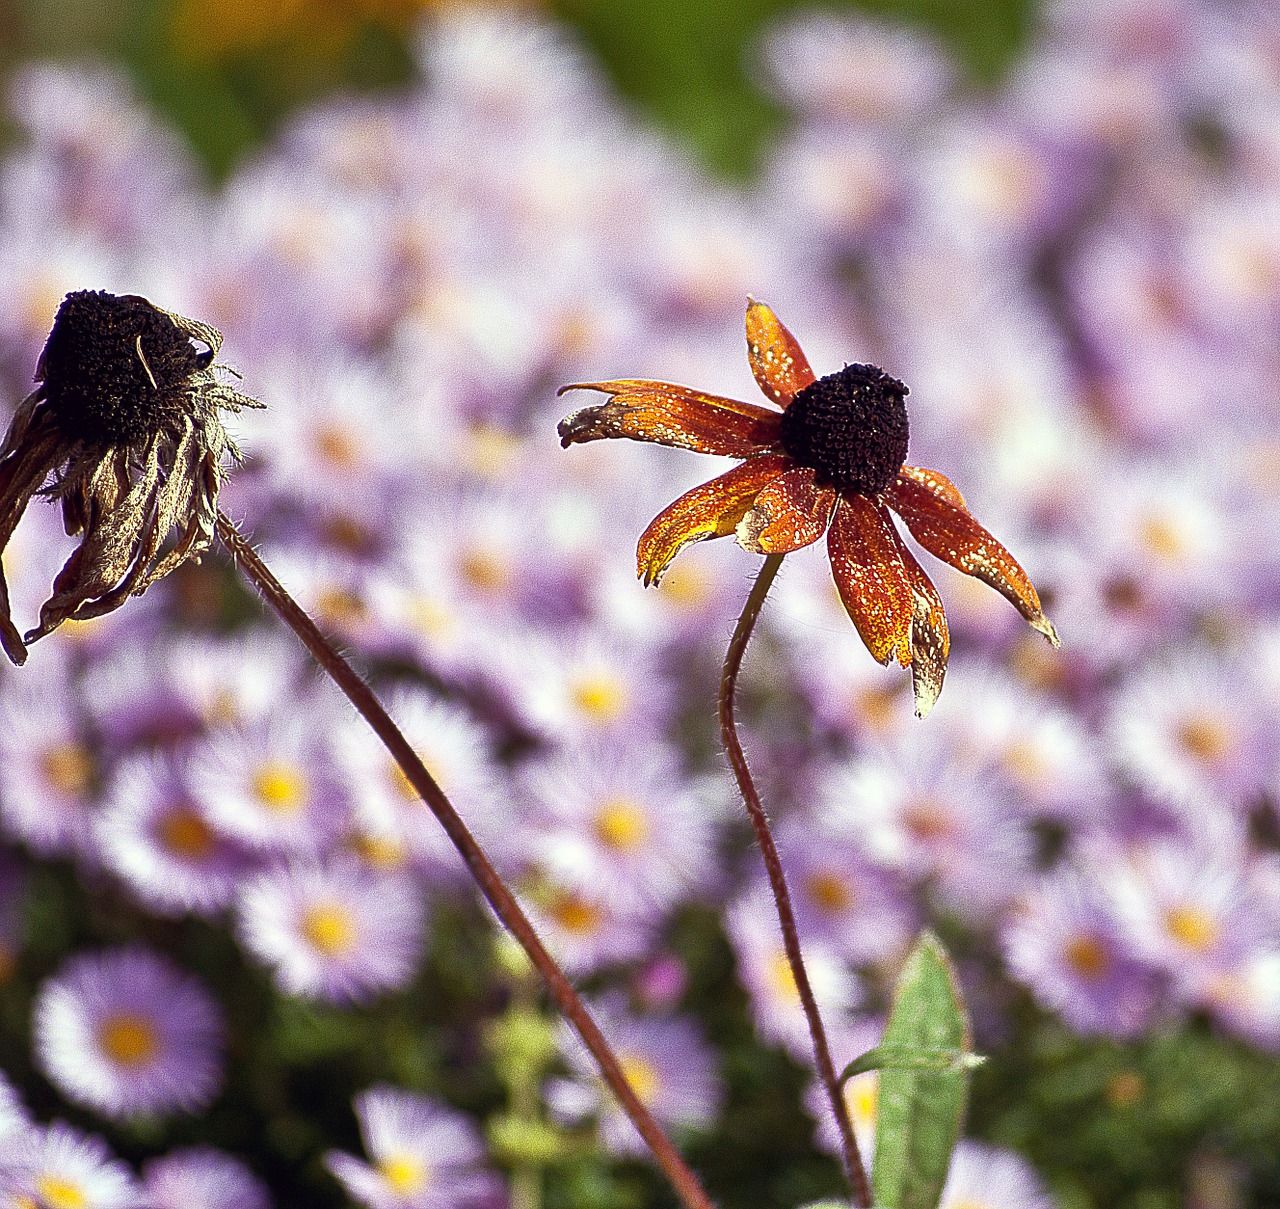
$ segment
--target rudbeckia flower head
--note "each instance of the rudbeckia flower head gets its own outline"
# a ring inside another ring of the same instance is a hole
[[[742,459],[739,465],[682,495],[652,521],[638,542],[638,572],[647,585],[656,583],[681,548],[689,542],[734,534],[740,547],[758,554],[787,554],[826,537],[832,572],[843,603],[869,651],[883,665],[894,659],[912,670],[917,716],[925,717],[941,692],[949,650],[949,635],[941,597],[897,531],[891,512],[898,515],[921,548],[995,588],[1056,647],[1059,641],[1029,577],[1009,552],[971,515],[958,489],[938,472],[906,465],[909,431],[904,384],[874,365],[854,363],[818,379],[797,341],[767,305],[750,300],[746,316],[748,358],[758,386],[780,410],[652,380],[627,380],[574,384],[560,390],[589,389],[608,394],[607,401],[571,413],[558,425],[562,446],[617,436]]]
[[[35,370],[36,389],[19,405],[0,450],[0,553],[4,549],[33,496],[38,493],[61,501],[65,532],[83,537],[54,582],[51,598],[42,606],[39,625],[22,638],[11,621],[7,589],[0,574],[0,644],[14,664],[25,662],[26,646],[70,619],[83,620],[110,612],[185,561],[196,557],[212,543],[224,452],[236,452],[221,423],[218,411],[260,405],[216,379],[212,368],[222,337],[213,327],[165,311],[140,296],[78,290],[63,300]],[[178,537],[165,548],[174,528]]]

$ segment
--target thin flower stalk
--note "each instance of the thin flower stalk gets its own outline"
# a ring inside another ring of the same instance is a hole
[[[377,698],[356,671],[329,642],[304,610],[297,604],[229,518],[219,510],[216,523],[217,536],[272,609],[282,618],[374,731],[411,784],[441,824],[499,919],[517,940],[543,978],[560,1011],[571,1022],[598,1065],[602,1075],[676,1191],[685,1209],[715,1209],[698,1180],[632,1087],[612,1049],[564,973],[542,943],[533,926],[475,838]]]
[[[719,719],[722,740],[761,851],[777,909],[786,955],[809,1026],[819,1076],[826,1089],[839,1130],[845,1167],[858,1209],[870,1209],[873,1198],[843,1092],[838,1082],[825,1030],[803,959],[793,907],[781,860],[738,736],[735,712],[736,685],[745,651],[765,599],[785,556],[777,554],[766,556],[732,635],[723,666],[719,695]]]

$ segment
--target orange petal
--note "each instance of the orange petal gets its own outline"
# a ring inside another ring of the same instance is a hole
[[[946,487],[921,481],[901,473],[884,495],[886,502],[903,518],[916,541],[931,554],[959,570],[983,581],[1006,597],[1029,623],[1055,647],[1059,646],[1059,639],[1052,624],[1043,613],[1037,591],[1026,573],[1005,547],[988,532],[950,493],[958,494],[946,479],[929,471],[915,471],[917,475],[930,475]]]
[[[746,327],[749,361],[756,380],[764,394],[784,408],[788,406],[796,393],[815,381],[815,376],[798,342],[767,305],[750,299],[746,314]]]
[[[834,488],[817,486],[814,470],[807,467],[796,467],[780,475],[761,491],[737,527],[737,543],[750,552],[762,554],[785,554],[812,544],[822,536],[830,522],[837,498]]]
[[[967,506],[961,493],[947,477],[934,470],[921,467],[904,466],[899,470],[898,480],[922,487],[941,500],[950,504],[959,509],[967,511]]]
[[[732,532],[763,488],[794,464],[785,454],[765,454],[748,460],[717,477],[686,492],[655,517],[640,537],[637,550],[638,572],[646,586],[656,583],[679,550],[689,542],[727,535]]]
[[[912,664],[913,586],[900,553],[900,542],[892,528],[892,522],[882,506],[860,495],[841,495],[828,534],[828,549],[833,575],[843,603],[870,653],[883,665],[895,656],[903,667]]]
[[[597,390],[611,395],[606,403],[584,408],[566,417],[558,426],[562,446],[605,438],[624,437],[703,452],[745,458],[775,446],[780,437],[781,414],[763,407],[701,392],[674,384],[643,380],[620,380],[607,382],[572,384],[560,388],[558,394],[577,389]]]
[[[893,527],[891,518],[886,518],[894,537],[911,585],[913,600],[913,612],[911,634],[912,658],[911,662],[916,716],[922,719],[931,711],[942,690],[950,650],[949,629],[942,600],[934,585]]]

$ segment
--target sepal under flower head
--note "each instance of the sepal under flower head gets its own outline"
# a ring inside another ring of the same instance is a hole
[[[14,664],[25,662],[26,646],[70,619],[83,620],[110,612],[212,544],[224,454],[237,455],[218,414],[261,405],[218,380],[212,367],[222,339],[217,329],[161,309],[140,296],[80,290],[65,297],[35,370],[36,389],[20,404],[0,449],[0,552],[36,493],[61,501],[65,530],[83,538],[57,576],[36,628],[21,636],[11,620],[7,588],[0,574],[0,644]],[[177,538],[163,549],[176,528]]]

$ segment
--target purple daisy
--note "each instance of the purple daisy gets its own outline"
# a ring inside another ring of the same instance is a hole
[[[238,930],[243,946],[271,968],[278,985],[289,993],[340,1002],[356,1002],[405,985],[412,977],[421,958],[425,910],[422,889],[406,875],[375,874],[352,860],[316,865],[296,863],[264,872],[244,888],[239,897]]]
[[[147,1209],[146,1197],[126,1164],[114,1157],[105,1142],[95,1135],[87,1135],[58,1120],[47,1127],[31,1129],[24,1134],[20,1146],[0,1146],[0,1190],[14,1198],[10,1203],[21,1209],[29,1206],[83,1209]]]
[[[1118,761],[1152,797],[1199,816],[1211,803],[1229,807],[1242,819],[1265,790],[1275,767],[1277,725],[1280,713],[1267,697],[1249,663],[1191,650],[1170,663],[1150,669],[1127,684],[1112,703],[1106,728]]]
[[[208,1147],[201,1146],[172,1151],[166,1155],[148,1161],[143,1168],[143,1183],[152,1209],[271,1209],[271,1200],[266,1188],[243,1163],[229,1155]]]
[[[705,886],[713,864],[713,837],[707,796],[691,783],[670,746],[655,741],[592,745],[558,752],[529,769],[522,782],[533,809],[526,845],[531,860],[554,880],[572,885],[609,884],[612,893],[661,911]]]
[[[804,939],[819,939],[834,946],[839,955],[855,965],[899,961],[918,928],[918,914],[903,879],[869,860],[864,850],[845,828],[832,826],[821,817],[791,815],[777,829],[777,841],[784,858],[799,928]],[[755,895],[765,893],[762,872]]]
[[[1071,1027],[1080,1033],[1130,1037],[1140,1034],[1154,1017],[1160,985],[1154,968],[1134,955],[1108,894],[1097,881],[1069,868],[1046,876],[1019,912],[1006,922],[1002,936],[1006,959],[1014,976],[1028,985],[1041,1003],[1060,1014]]]
[[[222,1084],[223,1029],[219,1008],[201,983],[159,955],[136,947],[82,954],[71,959],[40,988],[34,1008],[33,1031],[37,1063],[67,1098],[111,1119],[195,1111],[210,1103]]]
[[[1054,1209],[1054,1202],[1038,1175],[1027,1160],[1015,1152],[985,1145],[962,1138],[953,1152],[951,1164],[938,1209]]]
[[[1261,943],[1274,938],[1274,924],[1250,880],[1242,849],[1211,834],[1191,840],[1179,836],[1156,841],[1115,862],[1108,871],[1108,887],[1129,945],[1163,972],[1191,1003],[1202,1004],[1225,973],[1232,970]]]
[[[351,717],[342,719],[336,730],[335,752],[351,786],[356,824],[361,834],[411,854],[433,877],[443,875],[452,880],[463,874],[463,866],[442,827],[382,743],[362,720]],[[469,713],[453,703],[430,699],[424,691],[401,689],[386,703],[397,724],[428,770],[486,847],[509,833],[508,820],[495,817],[494,803],[499,800],[497,772],[488,735]]]
[[[812,1041],[797,986],[784,947],[772,899],[761,883],[748,895],[737,900],[727,911],[726,928],[737,959],[738,978],[749,994],[756,1027],[762,1036],[785,1046],[797,1060],[806,1063],[812,1061]],[[860,1002],[863,993],[861,984],[830,942],[819,938],[804,942],[803,953],[808,976],[819,1007],[830,1027],[837,1027],[846,1014]]]
[[[103,812],[96,818],[95,829],[103,860],[153,912],[163,915],[195,914],[212,916],[230,904],[238,883],[253,865],[247,853],[213,828],[202,808],[193,800],[171,758],[157,752],[133,757],[120,765],[112,779]]]
[[[45,675],[6,682],[3,702],[0,706],[0,817],[6,830],[42,856],[65,855],[90,847],[90,808],[99,774],[97,757],[88,745],[81,720],[71,706],[75,696],[63,667],[51,667]]]
[[[721,1095],[714,1054],[692,1021],[674,1017],[637,1017],[626,1015],[620,1002],[610,1000],[597,1005],[596,1016],[637,1096],[662,1124],[687,1129],[708,1129],[714,1121]],[[575,1080],[552,1080],[545,1092],[552,1111],[568,1121],[595,1115],[604,1147],[613,1153],[639,1157],[647,1148],[632,1123],[601,1081],[597,1069],[575,1032],[562,1020],[559,1031],[562,1051]]]
[[[250,727],[230,729],[210,736],[193,750],[188,778],[189,788],[208,820],[222,833],[255,849],[272,854],[313,854],[324,850],[346,827],[349,816],[348,786],[336,766],[327,737],[328,727],[314,700],[306,711],[295,708]]]
[[[388,1086],[376,1086],[359,1094],[354,1103],[368,1162],[337,1150],[326,1153],[325,1163],[352,1199],[368,1209],[497,1209],[506,1202],[500,1177],[485,1168],[486,1154],[479,1132],[472,1122],[441,1102],[413,1092]]]

